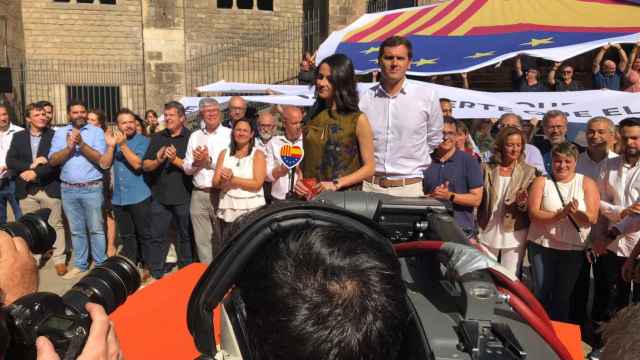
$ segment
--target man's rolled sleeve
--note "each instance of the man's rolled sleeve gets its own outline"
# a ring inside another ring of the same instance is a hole
[[[66,136],[67,132],[66,129],[59,129],[57,130],[56,130],[52,139],[50,150],[48,154],[48,158],[50,159],[53,154],[65,148],[66,146]]]
[[[434,149],[438,147],[442,141],[443,116],[440,105],[439,99],[436,93],[433,93],[430,103],[430,110],[428,115],[427,134],[427,141],[431,149]]]

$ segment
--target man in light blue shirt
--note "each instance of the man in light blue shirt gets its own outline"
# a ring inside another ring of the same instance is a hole
[[[101,264],[106,258],[106,244],[103,225],[102,206],[103,202],[102,181],[103,175],[98,165],[100,159],[107,149],[103,130],[87,123],[87,108],[82,102],[71,100],[67,106],[67,112],[70,124],[57,130],[53,138],[49,156],[49,160],[52,166],[61,166],[61,195],[63,208],[69,221],[75,258],[75,266],[63,278],[71,279],[83,274],[89,269],[88,246],[90,241],[92,258],[96,265]],[[89,235],[87,239],[87,228]]]

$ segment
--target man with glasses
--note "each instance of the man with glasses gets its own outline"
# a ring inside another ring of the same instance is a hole
[[[546,169],[547,173],[551,173],[551,150],[554,145],[562,143],[566,141],[567,125],[568,121],[566,116],[562,111],[556,110],[549,110],[544,116],[542,122],[542,127],[545,139],[536,141],[535,144],[541,152],[543,157],[545,169]],[[572,142],[581,154],[584,151],[584,147]]]
[[[548,82],[551,87],[556,91],[577,91],[584,90],[584,88],[580,81],[574,79],[574,69],[572,65],[566,64],[562,67],[560,62],[556,62],[550,71],[548,75]],[[556,80],[556,71],[561,68],[560,75],[561,73],[561,78]]]
[[[275,120],[272,113],[268,111],[264,111],[259,114],[257,122],[258,127],[258,131],[256,135],[255,147],[259,150],[266,154],[266,149],[269,142],[274,136],[276,132],[276,125]]]
[[[185,157],[182,167],[186,175],[192,175],[193,188],[190,204],[190,214],[199,261],[209,264],[222,247],[221,228],[216,214],[219,196],[219,190],[212,187],[215,163],[221,150],[228,148],[231,137],[231,129],[220,125],[221,115],[219,102],[212,98],[202,98],[199,103],[200,114],[204,124],[203,128],[193,132],[189,138]]]
[[[423,190],[425,194],[443,201],[450,201],[453,207],[455,220],[469,237],[475,236],[477,228],[474,218],[474,209],[480,205],[482,199],[483,181],[483,175],[478,161],[471,155],[456,148],[455,142],[458,131],[458,124],[456,120],[450,117],[445,117],[442,130],[443,140],[432,155],[432,164],[423,172]]]
[[[246,117],[247,113],[247,102],[240,96],[234,96],[230,98],[228,106],[229,120],[225,121],[223,125],[230,128],[233,128],[233,124],[238,120]]]

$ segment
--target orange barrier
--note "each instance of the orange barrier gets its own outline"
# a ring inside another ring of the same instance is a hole
[[[156,358],[161,359],[194,359],[198,354],[187,328],[186,317],[188,301],[191,293],[197,281],[206,269],[205,264],[193,264],[167,276],[130,296],[126,303],[111,314],[110,317],[115,325],[122,349],[126,359],[131,360]],[[580,328],[575,325],[557,322],[552,322],[554,329],[575,360],[584,359],[581,342]],[[220,343],[220,327],[218,310],[214,314],[214,319],[216,342]]]

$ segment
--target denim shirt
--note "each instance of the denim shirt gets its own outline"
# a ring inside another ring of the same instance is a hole
[[[98,165],[91,162],[80,153],[79,146],[76,146],[75,150],[61,168],[60,178],[62,182],[73,184],[78,184],[103,179],[103,174]],[[106,144],[103,130],[90,124],[87,124],[80,129],[80,133],[84,142],[102,155],[106,152]],[[67,146],[67,135],[72,131],[72,124],[56,129],[48,156],[49,160],[53,154],[63,149]]]
[[[117,145],[114,153],[113,172],[113,189],[112,204],[122,206],[134,204],[138,203],[148,198],[151,194],[150,190],[144,179],[143,173],[142,169],[136,170],[128,163],[121,149],[120,145]],[[127,146],[142,160],[146,152],[150,142],[148,138],[137,133],[133,138],[127,140]]]

